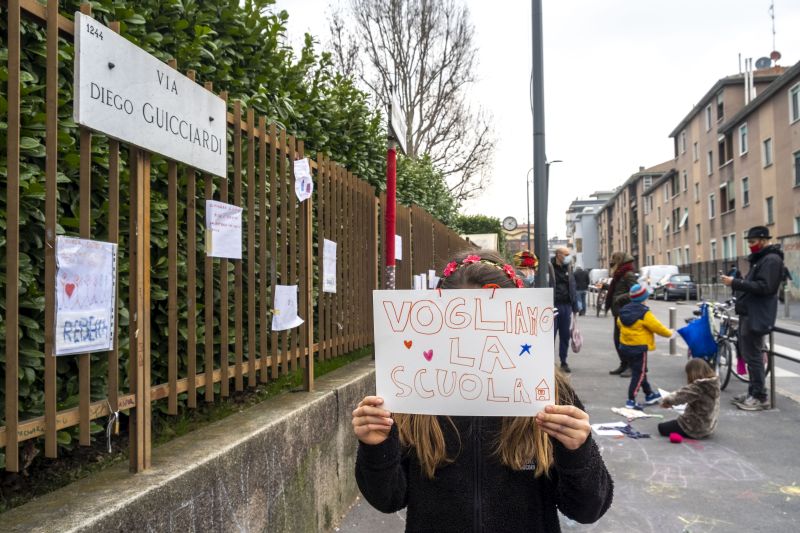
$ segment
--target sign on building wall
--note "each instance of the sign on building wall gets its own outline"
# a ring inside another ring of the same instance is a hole
[[[218,176],[225,176],[227,167],[226,122],[226,106],[223,100],[89,16],[76,11],[75,22],[74,119],[77,123],[120,140]]]
[[[56,322],[55,335],[56,355],[63,355],[111,350],[113,345],[116,310],[116,284],[117,244],[59,236],[56,240]]]
[[[790,295],[790,299],[795,302],[800,300],[800,235],[791,235],[793,236],[781,237],[780,240],[784,254],[784,264],[789,271],[793,278],[788,284]]]
[[[386,409],[393,412],[441,415],[490,416],[532,416],[546,405],[554,403],[554,363],[552,289],[478,289],[474,290],[373,291],[373,302],[375,345],[376,394],[384,399]]]

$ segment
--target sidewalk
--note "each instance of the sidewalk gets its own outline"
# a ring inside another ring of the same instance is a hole
[[[661,533],[684,531],[693,533],[731,530],[748,531],[800,531],[800,462],[797,440],[800,423],[800,404],[778,395],[776,410],[756,413],[738,410],[729,403],[732,396],[746,391],[746,385],[734,379],[722,394],[719,427],[710,440],[672,444],[658,435],[656,425],[663,419],[651,418],[630,422],[635,429],[651,434],[650,440],[594,436],[615,482],[615,501],[606,515],[595,525],[581,525],[562,517],[562,530],[618,533],[624,531]],[[628,380],[607,374],[617,361],[611,342],[611,318],[588,316],[579,318],[585,346],[580,354],[570,354],[569,363],[573,370],[572,381],[594,423],[623,421],[609,409],[624,404]],[[404,531],[403,512],[386,516],[374,510],[360,498],[335,531],[353,533],[394,533]],[[673,391],[685,383],[685,356],[668,356],[668,341],[661,339],[655,354],[649,357],[649,377],[654,386]],[[650,301],[651,309],[667,324],[670,304]],[[670,419],[676,416],[675,412],[649,406],[646,411]],[[679,324],[691,313],[691,306],[678,306]]]

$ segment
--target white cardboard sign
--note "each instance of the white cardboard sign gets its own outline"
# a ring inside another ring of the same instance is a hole
[[[113,348],[116,312],[116,286],[117,244],[68,237],[58,236],[56,240],[56,302],[55,355],[108,351]]]
[[[299,160],[294,161],[295,190],[298,201],[302,202],[311,197],[313,190],[313,181],[311,175],[310,167],[308,159],[304,158]]]
[[[242,259],[242,216],[243,208],[221,202],[206,199],[206,252],[209,257],[216,257],[232,259]]]
[[[395,259],[397,260],[401,260],[403,259],[402,254],[403,249],[402,248],[402,236],[400,235],[395,235]]]
[[[336,285],[337,243],[324,238],[323,257],[323,292],[336,293]]]
[[[115,138],[218,176],[225,176],[227,171],[226,105],[223,100],[89,16],[76,12],[75,17],[74,118],[77,123]]]
[[[373,300],[376,366],[376,394],[385,400],[384,407],[391,412],[462,416],[533,416],[545,406],[554,403],[554,361],[552,289],[476,289],[472,290],[373,291]]]

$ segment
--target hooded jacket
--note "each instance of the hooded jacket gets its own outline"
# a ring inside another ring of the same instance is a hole
[[[697,439],[705,438],[711,435],[716,429],[719,411],[720,386],[718,376],[698,379],[664,398],[661,403],[665,406],[671,406],[686,403],[686,410],[677,419],[678,424],[685,433],[691,437]]]
[[[391,513],[407,507],[406,532],[560,532],[558,511],[580,523],[596,522],[610,506],[613,495],[613,483],[591,434],[582,446],[571,452],[553,438],[554,463],[548,474],[535,477],[535,462],[517,471],[502,464],[494,451],[503,418],[490,417],[439,417],[448,455],[453,461],[436,469],[433,480],[426,477],[413,448],[402,447],[396,426],[392,426],[388,439],[377,445],[359,444],[356,463],[356,479],[363,497],[380,512]]]
[[[749,320],[751,330],[757,334],[766,334],[773,328],[777,316],[778,298],[778,292],[782,279],[784,266],[783,262],[784,254],[778,245],[769,245],[747,257],[751,268],[744,279],[733,279],[732,287],[737,298],[735,309],[737,314],[747,316]]]
[[[632,302],[625,305],[620,309],[617,324],[620,330],[620,340],[621,348],[628,352],[632,351],[637,353],[655,350],[655,345],[654,333],[666,337],[671,337],[672,331],[665,327],[654,315],[647,306],[637,302]]]

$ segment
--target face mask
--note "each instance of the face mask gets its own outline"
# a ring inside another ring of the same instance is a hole
[[[565,258],[564,256],[563,263],[565,265],[569,265],[572,261],[572,256],[566,256]]]
[[[535,277],[532,273],[525,278],[525,282],[532,285],[533,284],[535,280]]]
[[[757,244],[750,245],[749,248],[751,252],[752,253],[756,253],[760,251],[763,247],[761,243],[755,243]]]

